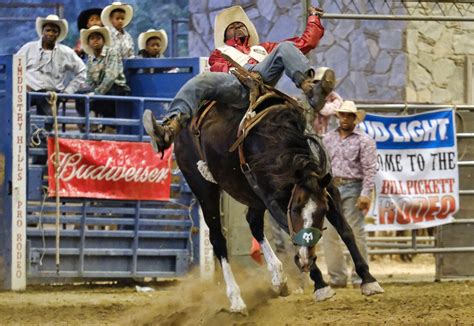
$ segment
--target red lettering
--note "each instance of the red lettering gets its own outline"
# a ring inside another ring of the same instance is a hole
[[[454,212],[456,208],[456,204],[455,199],[452,195],[446,195],[441,198],[441,206],[437,216],[438,219],[443,219]]]
[[[440,207],[439,206],[439,197],[437,196],[429,196],[428,198],[429,204],[429,208],[426,213],[425,217],[425,221],[430,221],[434,220],[436,216],[436,212],[439,211]]]
[[[396,210],[395,207],[391,201],[392,200],[383,200],[379,202],[379,215],[380,223],[383,224],[393,224],[395,220],[395,214]]]
[[[397,223],[400,224],[407,224],[411,222],[409,211],[410,207],[410,203],[408,200],[401,198],[403,199],[398,200],[397,203]]]
[[[383,180],[382,188],[381,193],[383,195],[389,194],[389,181],[387,180]]]

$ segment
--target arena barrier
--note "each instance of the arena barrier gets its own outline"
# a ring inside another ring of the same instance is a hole
[[[30,106],[31,100],[50,95],[42,93],[27,93],[24,77],[25,62],[23,56],[0,56],[0,106],[4,115],[1,131],[1,173],[0,258],[0,288],[19,290],[34,282],[46,283],[129,278],[171,278],[186,274],[191,263],[199,261],[199,213],[191,192],[175,164],[172,172],[170,201],[118,200],[106,200],[91,198],[59,198],[59,238],[56,237],[56,199],[47,195],[48,175],[46,163],[40,159],[48,153],[44,143],[46,136],[54,136],[54,130],[46,133],[44,125],[54,123],[54,117],[38,115],[35,108]],[[129,60],[124,64],[133,96],[121,97],[108,96],[58,95],[58,137],[68,139],[131,142],[149,142],[149,137],[144,134],[141,117],[145,108],[152,108],[158,117],[162,115],[171,99],[182,84],[203,69],[204,58],[186,58],[158,60]],[[89,118],[90,101],[98,99],[117,102],[117,118]],[[74,107],[74,100],[83,100],[85,107],[85,117],[79,117]],[[116,126],[116,133],[95,132],[96,127],[102,125]],[[59,266],[56,254],[59,247]]]

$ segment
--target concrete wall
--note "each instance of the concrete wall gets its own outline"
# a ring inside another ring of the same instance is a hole
[[[467,56],[474,56],[474,23],[468,22],[409,22],[406,31],[406,46],[408,57],[407,87],[406,92],[408,101],[413,101],[431,103],[449,103],[460,104],[466,102],[468,94],[465,85],[469,82],[466,78],[467,66]],[[449,4],[440,4],[445,14],[459,16],[459,12]],[[415,12],[421,15],[441,15],[440,9],[436,7],[436,11],[430,12],[420,9]],[[467,14],[474,15],[474,10]]]

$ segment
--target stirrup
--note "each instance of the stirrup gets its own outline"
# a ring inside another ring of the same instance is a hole
[[[312,78],[307,79],[302,83],[300,87],[308,98],[308,101],[315,111],[318,112],[323,108],[326,102],[326,98],[330,92],[332,92],[335,86],[336,80],[334,71],[331,69],[327,69],[321,77],[316,80]]]
[[[147,109],[143,115],[143,124],[146,132],[150,137],[150,143],[156,153],[161,153],[161,158],[163,158],[165,150],[170,147],[173,142],[175,134],[179,131],[175,126],[179,126],[179,122],[174,119],[170,120],[168,124],[162,125],[158,124],[154,115],[152,111]]]

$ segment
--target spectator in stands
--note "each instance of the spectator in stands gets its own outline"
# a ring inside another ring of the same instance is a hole
[[[112,46],[117,49],[118,52],[122,59],[133,58],[135,53],[135,47],[133,39],[129,33],[124,28],[129,25],[133,17],[133,7],[127,4],[123,4],[120,2],[113,2],[112,4],[104,8],[101,14],[101,18],[103,25],[107,27],[110,33]]]
[[[111,39],[108,29],[104,27],[92,26],[91,28],[81,30],[80,36],[84,51],[88,54],[86,83],[90,91],[89,95],[115,95],[124,96],[130,94],[130,88],[127,86],[121,58],[115,47],[109,47]],[[105,118],[115,118],[115,101],[105,100],[93,100],[89,109],[97,115],[101,115]],[[105,126],[104,132],[109,133],[114,133],[115,129],[110,126]],[[83,108],[79,113],[84,116]]]
[[[168,39],[166,31],[163,29],[157,30],[153,29],[149,29],[149,30],[140,34],[138,38],[138,49],[139,47],[138,57],[145,58],[162,58],[165,51],[166,51],[168,44]]]
[[[21,47],[17,54],[25,56],[26,62],[26,82],[28,91],[42,92],[53,91],[60,93],[71,94],[76,92],[81,85],[85,82],[86,72],[86,68],[84,64],[71,48],[59,43],[66,38],[68,31],[68,24],[66,20],[62,19],[55,15],[49,15],[45,18],[37,17],[36,22],[36,30],[40,40],[30,42]],[[35,106],[39,115],[52,115],[51,107],[46,98],[33,98],[31,104]],[[46,130],[51,130],[52,124],[48,123],[44,125]],[[39,161],[43,162],[43,158]]]
[[[80,32],[83,29],[87,29],[93,26],[99,26],[99,27],[103,26],[100,16],[103,8],[91,8],[81,12],[78,17],[77,22],[78,31]],[[86,54],[83,50],[81,45],[80,38],[76,44],[74,50],[83,60],[86,56]]]
[[[371,204],[371,195],[374,185],[374,178],[376,171],[376,150],[375,141],[355,126],[365,118],[365,112],[357,109],[353,101],[344,101],[340,108],[335,109],[336,115],[339,120],[339,127],[325,135],[323,141],[331,160],[334,181],[340,192],[342,200],[343,212],[354,233],[357,245],[364,259],[368,262],[367,249],[364,226],[364,217]],[[345,258],[343,253],[341,240],[334,227],[326,221],[327,230],[323,234],[323,248],[330,278],[329,282],[332,287],[345,287],[348,278]],[[361,280],[352,267],[352,286],[360,286]]]

